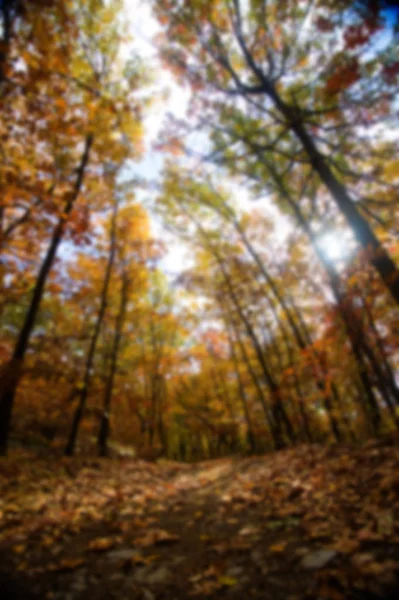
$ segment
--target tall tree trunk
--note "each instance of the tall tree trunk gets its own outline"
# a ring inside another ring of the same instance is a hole
[[[12,20],[12,5],[16,3],[12,0],[2,0],[0,7],[1,23],[2,31],[2,35],[0,39],[0,85],[6,79],[5,74],[5,68],[7,60],[11,38]]]
[[[284,440],[282,426],[285,426],[288,437],[294,441],[294,434],[291,423],[286,413],[284,405],[281,397],[279,388],[268,366],[263,353],[262,348],[255,331],[242,308],[223,259],[220,254],[217,248],[209,241],[207,233],[198,221],[182,206],[183,211],[196,226],[204,241],[205,245],[215,258],[227,288],[230,297],[245,327],[247,334],[251,341],[265,377],[265,380],[270,390],[272,411],[275,421],[275,428],[276,444],[278,448],[283,448],[286,444]]]
[[[161,377],[160,382],[160,388],[159,403],[157,425],[158,435],[161,445],[162,456],[168,456],[168,440],[167,429],[164,416],[167,409],[166,404],[168,395],[167,392],[167,385],[164,377]]]
[[[271,343],[267,337],[268,324],[265,321],[261,326],[258,322],[258,327],[261,331],[263,344],[264,348],[267,348],[267,355],[271,354],[276,360],[278,367],[277,371],[283,372],[284,366],[284,362],[279,345],[275,340]],[[285,425],[286,431],[291,442],[296,442],[296,435],[293,427],[287,413],[288,403],[290,402],[292,408],[295,408],[293,404],[291,390],[285,395],[284,408],[281,403],[280,413],[275,414],[281,414],[282,421]],[[288,344],[285,328],[281,319],[280,319],[275,306],[266,293],[261,289],[268,303],[277,325],[284,339]],[[253,286],[253,279],[252,281],[244,275],[244,280],[248,281],[246,287],[250,290]],[[278,376],[273,375],[278,391],[279,396],[281,396],[280,385],[278,381]],[[275,370],[271,363],[268,371],[272,374]],[[255,327],[252,328],[255,332]],[[253,289],[255,293],[257,290]]]
[[[251,87],[243,85],[237,76],[235,82],[238,89],[244,96],[252,94],[267,96],[285,120],[287,127],[300,142],[314,170],[326,187],[352,230],[359,243],[367,253],[371,252],[370,261],[376,269],[385,285],[397,303],[399,303],[399,270],[381,243],[375,235],[367,220],[362,216],[344,184],[340,182],[317,147],[316,143],[308,131],[302,116],[302,110],[299,106],[292,107],[283,100],[276,89],[275,85],[256,63],[246,43],[242,28],[242,22],[241,11],[238,0],[233,0],[235,9],[235,20],[234,24],[235,34],[245,60],[250,69],[260,85]],[[228,65],[227,69],[232,76],[231,69]],[[228,62],[222,66],[226,69]]]
[[[159,383],[161,375],[160,374],[159,369],[163,351],[162,339],[157,338],[154,319],[152,315],[150,322],[150,329],[152,350],[153,360],[152,359],[153,369],[150,378],[150,402],[149,404],[150,408],[149,431],[149,444],[152,448],[154,444],[156,432],[158,428],[160,405],[160,390]]]
[[[306,396],[303,390],[297,368],[296,369],[294,352],[287,335],[284,332],[283,337],[289,361],[289,364],[293,372],[294,388],[299,409],[300,416],[305,439],[307,442],[311,443],[313,439],[309,421],[309,417],[306,410],[306,404],[305,400]]]
[[[339,275],[336,270],[323,254],[319,248],[314,234],[311,228],[298,205],[291,196],[280,177],[274,168],[270,163],[265,163],[268,169],[270,174],[277,186],[279,191],[292,209],[298,222],[307,236],[320,263],[323,267],[326,274],[338,308],[343,325],[347,334],[354,357],[357,364],[359,377],[362,383],[367,400],[367,410],[374,432],[377,432],[381,419],[380,411],[377,400],[373,392],[372,384],[369,378],[368,373],[356,335],[353,329],[353,323],[346,313],[344,306],[344,299],[340,289]]]
[[[294,298],[290,297],[290,303],[300,325],[301,330],[307,343],[312,350],[312,356],[314,356],[317,363],[322,372],[322,376],[321,379],[324,383],[322,388],[318,385],[320,391],[326,390],[326,386],[325,382],[328,375],[328,367],[323,360],[320,352],[314,347],[313,342],[312,335],[306,323],[303,318],[302,313],[296,305]],[[337,406],[342,406],[342,399],[335,381],[331,381],[331,396]],[[353,431],[347,422],[347,427],[351,440],[353,437]],[[339,437],[337,441],[342,441],[342,435],[340,431]],[[345,416],[343,418],[346,422]]]
[[[220,197],[222,209],[214,206],[210,206],[224,218],[227,218],[234,227],[248,252],[255,262],[258,268],[279,304],[290,326],[296,342],[301,350],[305,350],[308,345],[312,346],[312,341],[310,335],[304,335],[299,326],[303,322],[300,312],[296,307],[294,313],[299,319],[299,325],[295,320],[284,297],[280,292],[273,278],[269,273],[264,263],[243,229],[239,222],[235,217],[234,213],[225,201]],[[331,396],[328,394],[325,379],[324,377],[316,377],[316,384],[321,394],[325,406],[330,406],[329,410],[331,429],[337,441],[341,441],[342,437],[338,423],[331,410],[333,403]],[[320,363],[320,355],[314,350],[315,359]],[[273,310],[272,303],[269,304]]]
[[[225,316],[225,321],[228,330],[231,324],[231,326],[234,331],[234,335],[237,342],[248,373],[249,373],[254,384],[257,392],[258,399],[262,407],[270,432],[273,442],[274,440],[274,423],[268,407],[266,398],[259,378],[252,364],[246,348],[241,338],[238,326],[235,322],[234,318],[230,318],[230,323],[227,316]]]
[[[394,402],[396,406],[399,406],[399,389],[395,379],[394,373],[389,361],[383,342],[379,333],[370,307],[366,299],[363,299],[363,307],[365,312],[378,349],[379,355],[379,359],[377,359],[385,376],[386,384],[390,391]]]
[[[268,272],[263,262],[244,232],[238,222],[234,222],[234,225],[241,238],[246,248],[256,263],[261,273],[264,277],[266,282],[270,287],[281,307],[283,313],[287,319],[295,338],[296,342],[301,350],[305,350],[308,344],[312,344],[310,336],[304,337],[289,308],[288,304],[278,289],[273,279]],[[331,430],[338,442],[342,439],[338,423],[331,410],[332,404],[332,399],[328,393],[324,377],[320,377],[316,376],[316,384],[321,393],[323,401],[326,407],[330,407],[328,412],[330,417]],[[320,363],[320,357],[318,353],[314,352],[316,360]],[[296,312],[299,312],[297,308]]]
[[[107,454],[107,446],[109,431],[110,412],[114,382],[117,366],[118,357],[124,322],[128,297],[129,280],[127,272],[124,270],[122,277],[122,286],[120,304],[115,329],[111,358],[111,363],[104,394],[103,409],[98,438],[98,448],[99,456],[105,457]]]
[[[396,302],[399,304],[399,270],[383,246],[374,233],[368,222],[359,211],[355,203],[348,193],[346,188],[337,178],[318,149],[302,123],[293,123],[292,127],[294,132],[301,141],[309,156],[312,165],[327,188],[341,211],[359,243],[370,256],[370,261],[378,272],[382,280]]]
[[[76,179],[62,214],[55,229],[45,257],[41,265],[28,309],[10,362],[6,365],[0,381],[2,388],[0,394],[0,455],[6,455],[9,431],[14,400],[26,352],[36,319],[44,291],[46,282],[52,267],[59,246],[62,240],[66,222],[68,217],[81,190],[93,140],[93,136],[89,134],[86,138],[84,149],[77,171]]]
[[[336,441],[339,442],[343,440],[343,436],[333,408],[334,404],[341,404],[341,398],[337,387],[333,380],[331,383],[331,393],[328,389],[327,383],[328,371],[328,367],[321,354],[314,346],[312,336],[304,319],[293,298],[291,296],[290,301],[295,315],[296,315],[302,334],[310,350],[315,369],[321,372],[321,376],[316,375],[316,384],[322,396],[322,401],[328,415],[330,428]]]
[[[282,402],[278,387],[266,362],[261,345],[251,323],[245,314],[240,303],[222,259],[216,257],[220,268],[227,286],[228,292],[231,298],[239,316],[245,327],[248,336],[251,341],[265,377],[265,380],[270,390],[271,398],[272,413],[274,418],[274,433],[276,448],[280,449],[285,446],[282,430],[283,421],[280,417],[284,417],[284,421],[290,423],[285,417],[285,410],[280,406]]]
[[[86,360],[82,386],[78,392],[78,402],[74,412],[71,428],[65,450],[65,455],[70,456],[74,454],[79,427],[82,420],[87,399],[92,375],[92,369],[98,340],[107,306],[108,291],[115,258],[116,248],[116,231],[119,202],[115,198],[113,209],[110,236],[110,246],[107,264],[101,293],[99,310],[98,311],[95,325],[91,339]]]
[[[391,414],[396,426],[399,427],[399,424],[396,415],[395,405],[397,401],[395,394],[395,390],[390,386],[390,382],[387,378],[382,366],[375,355],[371,347],[364,341],[360,339],[359,344],[360,348],[364,355],[367,359],[371,368],[371,372],[374,373],[377,382],[378,388],[387,407]]]
[[[234,345],[234,341],[229,334],[229,343],[231,355],[233,359],[234,367],[239,395],[243,408],[245,419],[247,426],[247,439],[251,453],[256,451],[256,439],[254,433],[251,415],[249,408],[248,401],[245,389],[239,368],[239,364],[237,358]]]

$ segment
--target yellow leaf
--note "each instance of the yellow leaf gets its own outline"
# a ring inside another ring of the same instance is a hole
[[[148,529],[144,536],[135,539],[135,544],[145,547],[157,544],[167,544],[179,541],[180,537],[177,535],[173,534],[161,529]]]
[[[55,565],[51,565],[53,566],[48,570],[60,572],[65,571],[71,571],[76,569],[82,566],[86,562],[85,559],[81,558],[72,558],[70,559],[66,559],[62,560],[59,564]]]
[[[146,556],[142,556],[138,554],[131,557],[130,562],[135,565],[148,565],[150,564],[159,558],[159,555],[154,554],[152,555]]]
[[[97,538],[93,540],[88,544],[88,550],[92,551],[96,551],[99,552],[108,550],[114,546],[115,542],[113,538]]]
[[[67,104],[65,100],[61,97],[59,97],[55,99],[55,102],[54,102],[57,107],[63,110],[66,110],[67,108]]]
[[[237,580],[236,578],[227,576],[226,575],[224,576],[220,576],[218,579],[218,583],[224,586],[226,586],[230,587],[236,585],[238,581]]]
[[[388,181],[392,181],[398,179],[399,177],[399,160],[394,160],[384,165],[384,173],[385,177]]]
[[[275,544],[269,547],[269,550],[274,553],[280,553],[284,551],[286,547],[287,543],[285,542],[281,542],[283,543]]]
[[[308,59],[309,60],[307,56],[304,56],[304,57],[300,59],[296,65],[296,68],[301,68],[305,67],[308,63]]]

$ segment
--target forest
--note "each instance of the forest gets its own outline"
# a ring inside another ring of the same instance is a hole
[[[141,599],[204,597],[328,600],[394,598],[399,588],[399,121],[399,7],[382,0],[0,0],[0,583],[7,598],[70,600],[112,598]]]

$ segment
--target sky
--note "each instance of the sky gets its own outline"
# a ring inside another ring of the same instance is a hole
[[[189,92],[176,84],[171,74],[162,67],[157,56],[157,52],[152,40],[156,34],[160,32],[160,26],[152,15],[148,0],[125,0],[125,12],[127,20],[130,25],[129,30],[133,38],[132,47],[126,47],[123,52],[128,56],[132,49],[137,50],[143,60],[147,60],[154,72],[154,82],[152,89],[153,105],[149,110],[144,121],[146,153],[141,161],[133,164],[126,173],[126,177],[138,176],[151,181],[159,179],[163,165],[163,158],[160,152],[156,152],[151,149],[152,145],[156,143],[159,132],[169,112],[180,118],[185,114],[189,99]],[[154,236],[162,238],[167,245],[169,251],[161,263],[162,268],[168,277],[172,279],[184,269],[189,267],[191,263],[187,251],[178,240],[165,231],[159,218],[151,212],[152,227]],[[145,204],[149,194],[141,189],[137,194],[137,198]],[[167,100],[165,103],[165,94],[167,92]]]

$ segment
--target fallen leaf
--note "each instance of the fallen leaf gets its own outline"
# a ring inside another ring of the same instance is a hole
[[[136,554],[131,557],[131,562],[136,565],[147,565],[151,564],[159,558],[159,555],[155,554],[146,556],[141,556],[143,555]]]
[[[341,553],[346,554],[350,554],[359,549],[360,543],[358,539],[353,539],[343,538],[345,539],[338,540],[334,545],[334,549]]]
[[[373,554],[369,553],[358,553],[353,556],[351,560],[354,565],[358,567],[372,562],[376,560]]]
[[[242,536],[246,536],[256,534],[258,533],[258,529],[255,527],[250,525],[250,526],[243,527],[238,533],[238,535]]]
[[[238,582],[236,578],[230,576],[224,575],[225,576],[220,576],[218,579],[218,583],[222,585],[223,586],[230,587],[236,585]]]
[[[135,540],[135,544],[146,547],[157,544],[167,544],[176,542],[180,540],[180,536],[173,534],[161,529],[153,529],[147,531],[145,535]]]
[[[112,538],[97,538],[91,541],[90,541],[87,548],[89,551],[100,552],[106,551],[114,547],[115,545],[115,540]]]
[[[269,546],[269,551],[273,552],[274,553],[280,553],[284,551],[287,545],[286,541],[281,543],[275,544],[271,546]]]
[[[52,566],[51,571],[58,572],[65,572],[72,571],[83,566],[86,562],[84,558],[72,558],[70,559],[64,559],[57,564]]]

